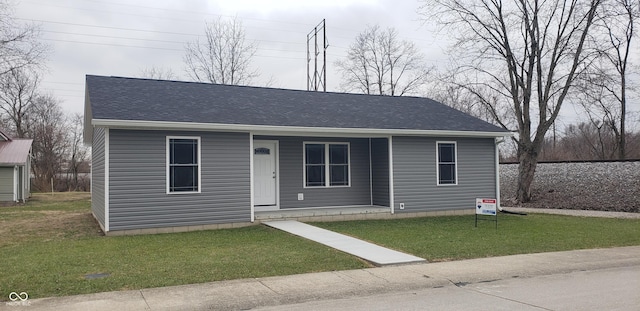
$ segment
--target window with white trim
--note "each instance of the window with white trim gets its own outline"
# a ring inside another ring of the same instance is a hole
[[[167,193],[195,193],[200,192],[200,137],[167,137]]]
[[[457,185],[457,153],[456,142],[437,142],[437,185]]]
[[[350,186],[350,168],[349,143],[328,143],[310,142],[304,144],[304,187],[345,187]]]

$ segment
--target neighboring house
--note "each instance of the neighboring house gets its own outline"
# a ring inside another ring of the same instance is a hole
[[[0,204],[15,203],[20,201],[24,202],[31,196],[30,187],[31,157],[31,151],[32,139],[13,139],[0,130]]]
[[[92,146],[92,212],[105,232],[119,233],[165,232],[187,228],[211,228],[250,224],[260,214],[270,210],[295,211],[333,207],[384,207],[389,215],[420,215],[434,211],[473,211],[476,197],[499,198],[497,142],[510,133],[491,124],[429,99],[319,92],[87,75],[86,80],[85,115],[85,141]]]

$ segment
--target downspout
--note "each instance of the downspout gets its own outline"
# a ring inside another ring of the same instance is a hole
[[[19,186],[20,188],[19,181],[19,169],[17,165],[14,165],[13,170],[13,202],[18,203],[19,203]]]
[[[501,212],[503,211],[501,206],[500,195],[500,190],[499,157],[499,144],[505,142],[505,138],[503,137],[501,138],[496,138],[495,141],[495,171],[496,193],[496,203],[497,209]]]

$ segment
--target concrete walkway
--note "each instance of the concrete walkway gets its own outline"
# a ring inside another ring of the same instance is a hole
[[[0,311],[11,310],[47,311],[52,310],[78,311],[91,310],[99,311],[106,310],[247,310],[267,306],[283,305],[322,300],[372,296],[415,291],[429,289],[437,290],[445,287],[482,284],[494,281],[569,273],[581,271],[600,270],[621,267],[640,267],[640,246],[528,254],[437,263],[392,266],[363,269],[224,281],[189,285],[112,292],[28,300],[28,307],[13,306],[0,301]],[[477,309],[477,301],[458,309]],[[608,289],[602,287],[602,294],[606,294]],[[487,309],[500,310],[489,305]]]
[[[386,248],[348,236],[292,220],[286,220],[284,221],[275,221],[263,222],[263,224],[328,246],[353,255],[372,263],[377,266],[394,265],[401,264],[427,262],[425,259]]]

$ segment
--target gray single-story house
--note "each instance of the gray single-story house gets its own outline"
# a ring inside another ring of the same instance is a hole
[[[0,130],[0,204],[11,204],[21,202],[25,202],[31,195],[30,183],[31,163],[31,153],[32,139],[13,139],[4,132]]]
[[[246,225],[259,221],[260,214],[276,211],[303,211],[336,208],[362,209],[381,208],[389,215],[422,215],[426,212],[474,210],[475,198],[499,198],[498,165],[498,142],[509,133],[498,127],[427,98],[362,95],[199,83],[87,75],[86,80],[84,141],[92,146],[92,211],[104,231],[110,234],[168,232]]]

